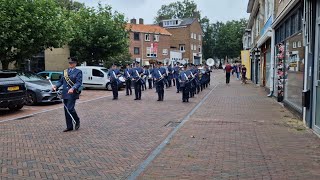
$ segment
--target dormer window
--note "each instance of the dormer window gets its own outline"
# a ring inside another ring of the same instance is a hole
[[[167,21],[163,21],[163,25],[166,26],[178,26],[180,24],[180,20],[165,20]]]

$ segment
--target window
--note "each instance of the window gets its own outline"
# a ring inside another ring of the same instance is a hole
[[[139,41],[140,39],[140,33],[134,33],[134,40]]]
[[[154,35],[154,40],[155,42],[159,42],[159,35]]]
[[[45,78],[49,77],[49,73],[40,73],[39,75],[44,78],[47,79]]]
[[[194,32],[194,39],[197,39],[197,36]]]
[[[145,41],[150,41],[150,34],[145,34]]]
[[[194,49],[194,47],[192,43],[191,45],[191,51],[195,50]]]
[[[157,53],[156,55],[153,51],[152,53],[152,48],[151,47],[147,47],[146,51],[147,53],[147,55],[146,53],[147,57],[157,57]]]
[[[179,47],[179,48],[181,52],[185,52],[185,45],[184,44],[180,44]]]
[[[139,55],[140,54],[140,50],[139,47],[134,47],[134,53],[135,55]]]
[[[297,43],[295,42],[293,42],[293,48],[297,48]]]
[[[94,69],[92,69],[92,75],[96,77],[104,77],[104,75],[101,71]]]
[[[191,37],[193,40],[194,35],[193,37],[193,33],[191,33]]]
[[[197,45],[194,45],[194,48],[193,48],[195,52],[197,49]]]
[[[199,45],[198,50],[199,48],[199,53],[203,52],[201,50],[201,45]]]
[[[199,40],[200,42],[202,38],[202,36],[201,35],[198,36]]]
[[[62,74],[60,73],[52,73],[51,77],[51,81],[59,81],[61,78]]]
[[[256,35],[257,37],[260,33],[260,25],[259,18],[257,18],[255,23],[256,29]]]
[[[302,45],[301,41],[298,41],[298,48],[302,47]]]
[[[168,55],[168,50],[167,49],[163,49],[163,55]]]

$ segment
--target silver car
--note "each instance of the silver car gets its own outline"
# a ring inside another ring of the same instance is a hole
[[[52,87],[49,81],[46,79],[36,74],[29,72],[18,72],[18,76],[25,82],[27,88],[27,92],[26,105],[34,105],[39,103],[56,102],[61,102],[61,101],[58,97],[58,93],[52,91]]]

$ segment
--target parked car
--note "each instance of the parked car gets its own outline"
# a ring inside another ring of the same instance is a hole
[[[26,87],[24,82],[22,79],[18,77],[16,72],[4,71],[0,71],[0,108],[8,108],[11,110],[20,110],[24,105],[26,98]]]
[[[83,73],[83,86],[86,88],[92,88],[103,89],[112,90],[109,77],[108,76],[108,72],[109,70],[103,67],[93,66],[78,66],[77,69],[80,69]],[[123,76],[119,77],[119,79],[122,83],[119,88],[125,87],[125,80]]]
[[[61,102],[61,101],[58,97],[58,93],[52,91],[52,87],[49,81],[46,79],[34,73],[28,72],[18,72],[18,76],[25,82],[27,88],[27,92],[26,105],[34,105],[38,103],[55,102]]]
[[[54,83],[55,83],[59,80],[60,80],[63,75],[63,72],[55,71],[43,71],[38,73],[36,73],[40,76],[46,79],[48,78]]]

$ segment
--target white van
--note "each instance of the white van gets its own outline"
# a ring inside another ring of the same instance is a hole
[[[108,69],[104,67],[94,66],[77,66],[77,69],[81,70],[83,74],[83,86],[86,88],[90,88],[103,89],[112,90],[109,77],[108,76]],[[123,77],[122,76],[118,79],[122,82],[122,85],[118,88],[124,87],[125,85],[125,81]]]

